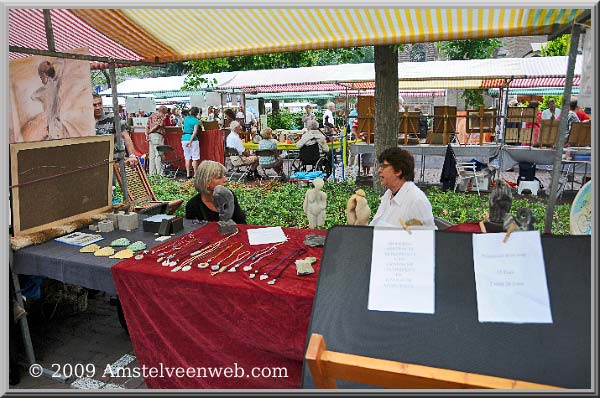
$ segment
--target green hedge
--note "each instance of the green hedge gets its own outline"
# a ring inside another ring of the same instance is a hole
[[[303,228],[308,226],[308,222],[302,208],[305,193],[308,188],[297,184],[272,182],[255,185],[232,183],[227,185],[237,196],[241,206],[246,213],[248,224]],[[468,193],[441,192],[437,187],[426,189],[426,193],[432,205],[434,215],[455,224],[480,220],[482,216],[489,208],[489,194],[479,195]],[[346,181],[335,183],[327,182],[322,190],[328,194],[325,227],[328,228],[340,224],[346,224],[345,208],[348,199],[356,189],[354,182]],[[181,182],[153,176],[149,178],[154,191],[159,200],[171,200],[181,198],[188,200],[197,193],[191,181]],[[531,208],[536,218],[536,227],[543,232],[546,206],[545,200],[535,197],[525,199],[514,199],[511,211],[514,215],[519,208],[526,207]],[[569,234],[569,219],[570,205],[564,204],[555,206],[552,233],[559,235]],[[368,188],[364,188],[373,216],[379,206],[379,196]],[[184,216],[184,205],[178,210],[177,215]],[[117,196],[122,195],[117,187]]]

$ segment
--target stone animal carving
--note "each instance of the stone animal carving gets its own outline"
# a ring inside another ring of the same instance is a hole
[[[324,226],[327,195],[326,193],[321,191],[324,185],[323,179],[319,178],[315,178],[312,182],[314,188],[310,189],[306,192],[303,204],[303,208],[309,223],[309,228],[314,229],[318,227]]]
[[[346,211],[347,219],[349,225],[368,225],[371,212],[371,210],[368,205],[365,192],[361,189],[358,189],[350,198],[347,203]]]
[[[510,187],[503,179],[498,179],[495,184],[490,195],[489,222],[501,224],[503,223],[505,215],[510,212],[512,204],[512,192]]]
[[[213,202],[219,213],[218,229],[221,234],[228,235],[238,231],[237,224],[231,219],[234,212],[234,197],[231,191],[223,186],[219,185],[215,187],[213,194]]]

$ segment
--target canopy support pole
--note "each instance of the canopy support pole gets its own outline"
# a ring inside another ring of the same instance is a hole
[[[115,61],[109,63],[109,72],[113,110],[113,123],[115,131],[115,146],[114,153],[119,165],[119,171],[121,176],[123,196],[123,202],[128,202],[129,199],[125,169],[124,155],[125,151],[122,136],[120,115],[118,111],[118,102],[116,70]]]
[[[566,75],[565,88],[563,96],[561,111],[554,158],[550,191],[547,208],[546,207],[544,233],[551,235],[555,203],[556,203],[558,186],[561,171],[562,157],[568,129],[568,120],[569,106],[572,90],[572,86],[581,28],[579,24],[573,23],[571,34],[570,48],[568,56],[568,61]]]
[[[48,48],[48,50],[53,52],[56,51],[54,38],[51,17],[51,13],[49,9],[43,9],[44,20],[45,30]]]

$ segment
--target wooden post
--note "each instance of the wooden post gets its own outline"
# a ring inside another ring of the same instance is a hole
[[[118,162],[122,182],[123,202],[128,202],[129,198],[125,170],[124,155],[125,151],[121,131],[121,122],[118,110],[117,77],[116,79],[116,66],[114,62],[109,62],[109,71],[113,109],[113,123],[115,131],[115,144],[114,149],[115,157]]]
[[[448,108],[444,106],[443,123],[443,144],[444,146],[448,145],[449,141],[450,141],[449,137],[448,126]]]
[[[323,336],[318,334],[312,334],[309,343],[306,354],[307,364],[313,377],[316,388],[321,389],[336,389],[337,387],[335,379],[328,377],[322,364],[321,359],[322,354],[327,350]]]
[[[484,106],[482,105],[480,105],[479,114],[479,132],[480,130],[479,144],[480,146],[483,145],[483,141],[484,135],[483,130],[484,132],[484,114],[485,116]]]
[[[51,18],[51,13],[49,9],[43,9],[44,20],[46,37],[47,41],[48,49],[50,51],[56,51],[52,25]]]
[[[545,225],[544,232],[549,235],[552,230],[552,225],[555,205],[557,197],[558,184],[561,172],[562,155],[563,149],[566,139],[565,133],[568,128],[568,116],[570,99],[572,92],[572,84],[581,29],[578,24],[573,23],[567,69],[564,93],[556,144],[552,173],[552,177],[549,197],[545,215]]]

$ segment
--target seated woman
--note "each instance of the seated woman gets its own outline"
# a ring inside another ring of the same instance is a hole
[[[275,155],[267,156],[259,156],[259,165],[264,168],[273,168],[281,178],[282,180],[286,180],[287,178],[283,171],[283,159],[279,155],[277,149],[277,140],[272,138],[272,128],[266,127],[261,134],[262,138],[258,144],[258,150],[271,150],[275,152]]]
[[[379,166],[378,171],[382,186],[388,188],[382,197],[378,210],[370,224],[372,226],[402,226],[402,221],[409,225],[415,220],[428,229],[436,229],[431,205],[425,194],[413,183],[414,175],[414,159],[411,153],[398,147],[393,147],[385,150],[378,156]]]
[[[305,145],[309,145],[318,144],[321,153],[329,153],[329,147],[327,143],[325,135],[319,130],[319,125],[316,120],[312,119],[307,123],[308,131],[304,132],[299,140],[296,144],[296,148],[300,149]]]
[[[213,202],[213,192],[216,186],[221,185],[225,185],[227,181],[225,174],[226,169],[222,164],[214,161],[206,160],[201,162],[194,177],[194,186],[199,193],[187,202],[186,207],[185,218],[210,221],[219,221],[219,214]],[[234,193],[234,211],[232,220],[238,224],[246,224],[246,215],[240,207],[237,198]]]

